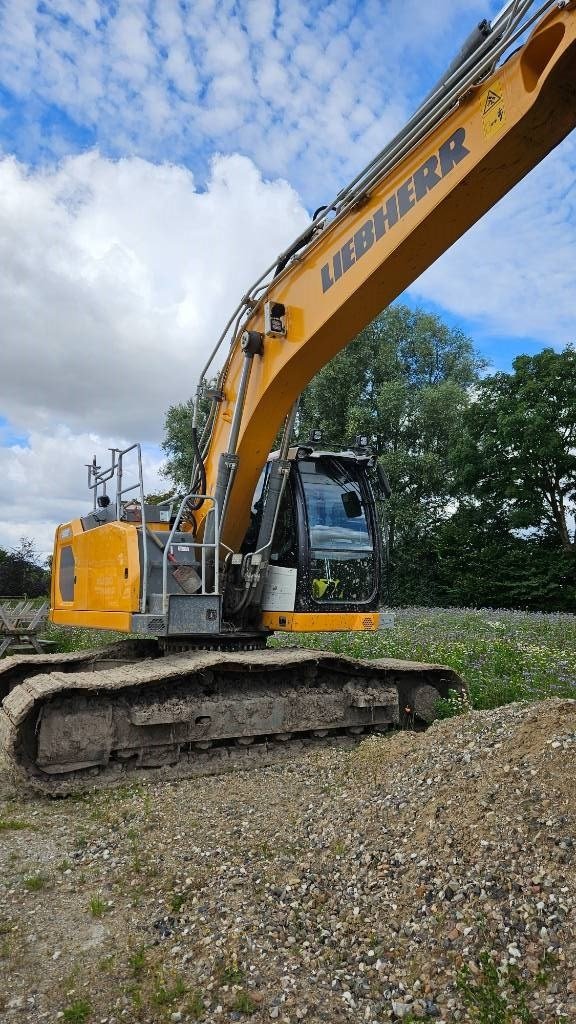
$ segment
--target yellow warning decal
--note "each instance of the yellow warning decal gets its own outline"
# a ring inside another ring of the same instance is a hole
[[[502,102],[502,97],[497,93],[490,88],[486,94],[483,112],[483,116],[486,116],[495,105]]]
[[[480,97],[480,106],[484,136],[488,138],[499,133],[505,127],[506,121],[506,112],[504,98],[504,92],[501,81],[497,79],[493,80],[489,88],[483,91]]]

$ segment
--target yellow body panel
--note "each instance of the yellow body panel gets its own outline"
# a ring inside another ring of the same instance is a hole
[[[236,552],[245,533],[256,482],[286,413],[315,373],[477,221],[576,126],[576,4],[572,2],[544,17],[525,44],[485,81],[469,91],[444,119],[361,203],[321,231],[305,253],[280,274],[240,329],[264,332],[263,300],[283,303],[287,310],[287,337],[265,337],[263,355],[254,357],[237,447],[238,465],[221,539]],[[214,493],[220,454],[227,450],[231,423],[245,358],[238,336],[233,344],[222,380],[224,399],[218,411],[205,462],[207,493]],[[211,506],[207,502],[196,515],[199,526]],[[458,159],[450,160],[450,142]]]
[[[379,612],[348,613],[330,612],[307,613],[290,611],[286,612],[262,612],[261,625],[265,628],[277,631],[304,632],[339,631],[370,631],[377,630],[379,626]]]
[[[50,618],[53,624],[74,627],[107,630],[113,630],[119,632],[132,632],[132,614],[127,612],[95,611],[77,610],[73,608],[53,609],[50,614]]]
[[[56,534],[52,578],[51,618],[54,623],[73,625],[89,625],[97,628],[130,629],[130,613],[140,611],[140,574],[137,527],[133,524],[115,521],[84,532],[80,519],[59,527]],[[73,559],[73,592],[63,595],[61,591],[62,582],[61,563],[67,548],[72,550]]]

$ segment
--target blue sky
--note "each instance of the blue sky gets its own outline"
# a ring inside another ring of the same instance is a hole
[[[450,57],[455,38],[462,37],[487,8],[477,2],[437,3],[432,15],[415,2],[289,2],[206,0],[121,0],[117,2],[74,0],[34,3],[24,0],[4,0],[2,81],[6,148],[34,166],[96,145],[105,156],[137,155],[151,161],[174,161],[193,169],[199,182],[205,181],[213,152],[243,154],[254,160],[266,176],[287,178],[308,206],[316,205],[364,165],[415,106]]]
[[[157,478],[163,414],[169,404],[192,394],[199,363],[246,287],[307,223],[311,210],[334,195],[399,129],[443,70],[466,35],[481,18],[494,16],[501,4],[471,0],[339,0],[305,3],[289,0],[0,0],[0,245],[5,273],[0,289],[3,340],[0,349],[0,496],[6,515],[0,526],[0,544],[16,543],[22,532],[37,535],[46,550],[54,523],[78,513],[91,446],[144,439],[152,487]],[[508,368],[515,354],[575,340],[572,270],[576,237],[576,143],[570,139],[416,283],[404,298],[437,313],[469,334],[495,368]]]

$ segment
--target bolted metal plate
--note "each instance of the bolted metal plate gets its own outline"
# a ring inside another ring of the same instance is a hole
[[[176,634],[214,634],[220,632],[220,612],[221,598],[217,595],[206,595],[196,594],[191,596],[185,595],[170,595],[169,600],[167,635]]]

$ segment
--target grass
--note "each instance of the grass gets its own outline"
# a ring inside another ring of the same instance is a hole
[[[244,981],[245,973],[238,963],[234,955],[229,962],[223,963],[220,966],[219,976],[222,984],[231,985],[239,985]]]
[[[101,918],[104,914],[110,910],[109,904],[98,896],[90,898],[90,911],[92,916],[97,919]]]
[[[297,646],[329,650],[362,658],[390,657],[447,664],[455,670],[468,682],[472,707],[479,709],[489,709],[519,700],[534,700],[554,696],[576,697],[576,616],[559,613],[548,614],[506,610],[405,608],[396,610],[396,627],[379,633],[327,633],[290,635],[278,634],[271,642],[273,646]],[[66,651],[81,650],[102,646],[126,637],[112,632],[50,626],[44,637],[55,642],[55,650]]]
[[[528,1000],[533,989],[541,986],[547,979],[551,963],[543,962],[540,970],[534,979],[529,981],[522,974],[518,966],[511,964],[503,969],[496,961],[491,951],[485,949],[479,954],[477,975],[473,975],[468,966],[464,965],[459,972],[457,978],[457,987],[473,1024],[537,1024],[537,1019],[529,1009]],[[553,1014],[550,1019],[550,1024],[567,1024],[567,1019],[563,1015]]]
[[[0,818],[0,832],[12,830],[21,830],[35,828],[31,824],[25,821],[17,819],[12,819]]]
[[[127,639],[127,634],[113,631],[89,629],[74,627],[64,627],[48,624],[46,630],[42,635],[42,639],[50,641],[54,646],[50,649],[54,652],[67,653],[75,651],[87,650],[107,646],[121,640]]]
[[[158,981],[152,996],[153,1002],[159,1006],[170,1006],[177,1000],[182,998],[188,991],[187,987],[181,975],[176,974],[169,981],[162,977]]]
[[[329,650],[359,658],[397,658],[445,664],[456,670],[468,684],[472,706],[477,709],[489,709],[520,700],[534,700],[557,696],[576,698],[576,615],[529,613],[505,610],[437,609],[409,608],[397,610],[395,628],[377,633],[302,634],[298,636],[298,646]],[[275,646],[294,645],[294,637],[277,635],[271,643]]]
[[[44,890],[47,885],[47,880],[45,876],[41,874],[37,874],[25,878],[23,884],[25,889],[30,892],[36,892]]]
[[[554,696],[576,697],[576,616],[559,613],[548,614],[506,610],[405,608],[396,610],[396,627],[379,633],[326,633],[289,635],[279,633],[271,642],[272,646],[297,646],[329,650],[361,658],[391,657],[447,664],[455,670],[468,682],[472,707],[479,709],[489,709],[519,700],[534,700]],[[55,642],[54,650],[65,651],[81,650],[102,646],[126,637],[112,632],[50,626],[44,637]]]
[[[467,1009],[478,1024],[510,1024],[517,1016],[522,1023],[531,1024],[532,1020],[526,1005],[524,986],[520,979],[516,992],[518,999],[513,1010],[509,1002],[510,994],[504,987],[505,981],[490,953],[484,950],[479,959],[479,975],[475,979],[467,967],[462,968],[457,979],[457,985]]]
[[[249,994],[245,990],[241,990],[236,994],[233,1006],[234,1010],[243,1014],[249,1016],[255,1013],[257,1009],[256,1005]]]
[[[0,961],[8,959],[11,952],[11,944],[8,937],[12,932],[14,928],[14,924],[12,920],[0,916]]]
[[[77,1000],[63,1010],[63,1020],[69,1024],[86,1024],[90,1017],[91,1013],[91,1004],[85,1000]]]
[[[203,1018],[205,1014],[205,1006],[203,997],[199,991],[194,991],[188,1000],[186,1006],[186,1013],[194,1020],[199,1020]]]
[[[186,901],[186,895],[179,893],[174,893],[171,898],[170,903],[170,908],[171,912],[175,913],[179,912]]]
[[[146,966],[146,952],[145,947],[141,946],[129,957],[129,965],[132,971],[133,975],[137,978],[141,977],[145,970]]]

